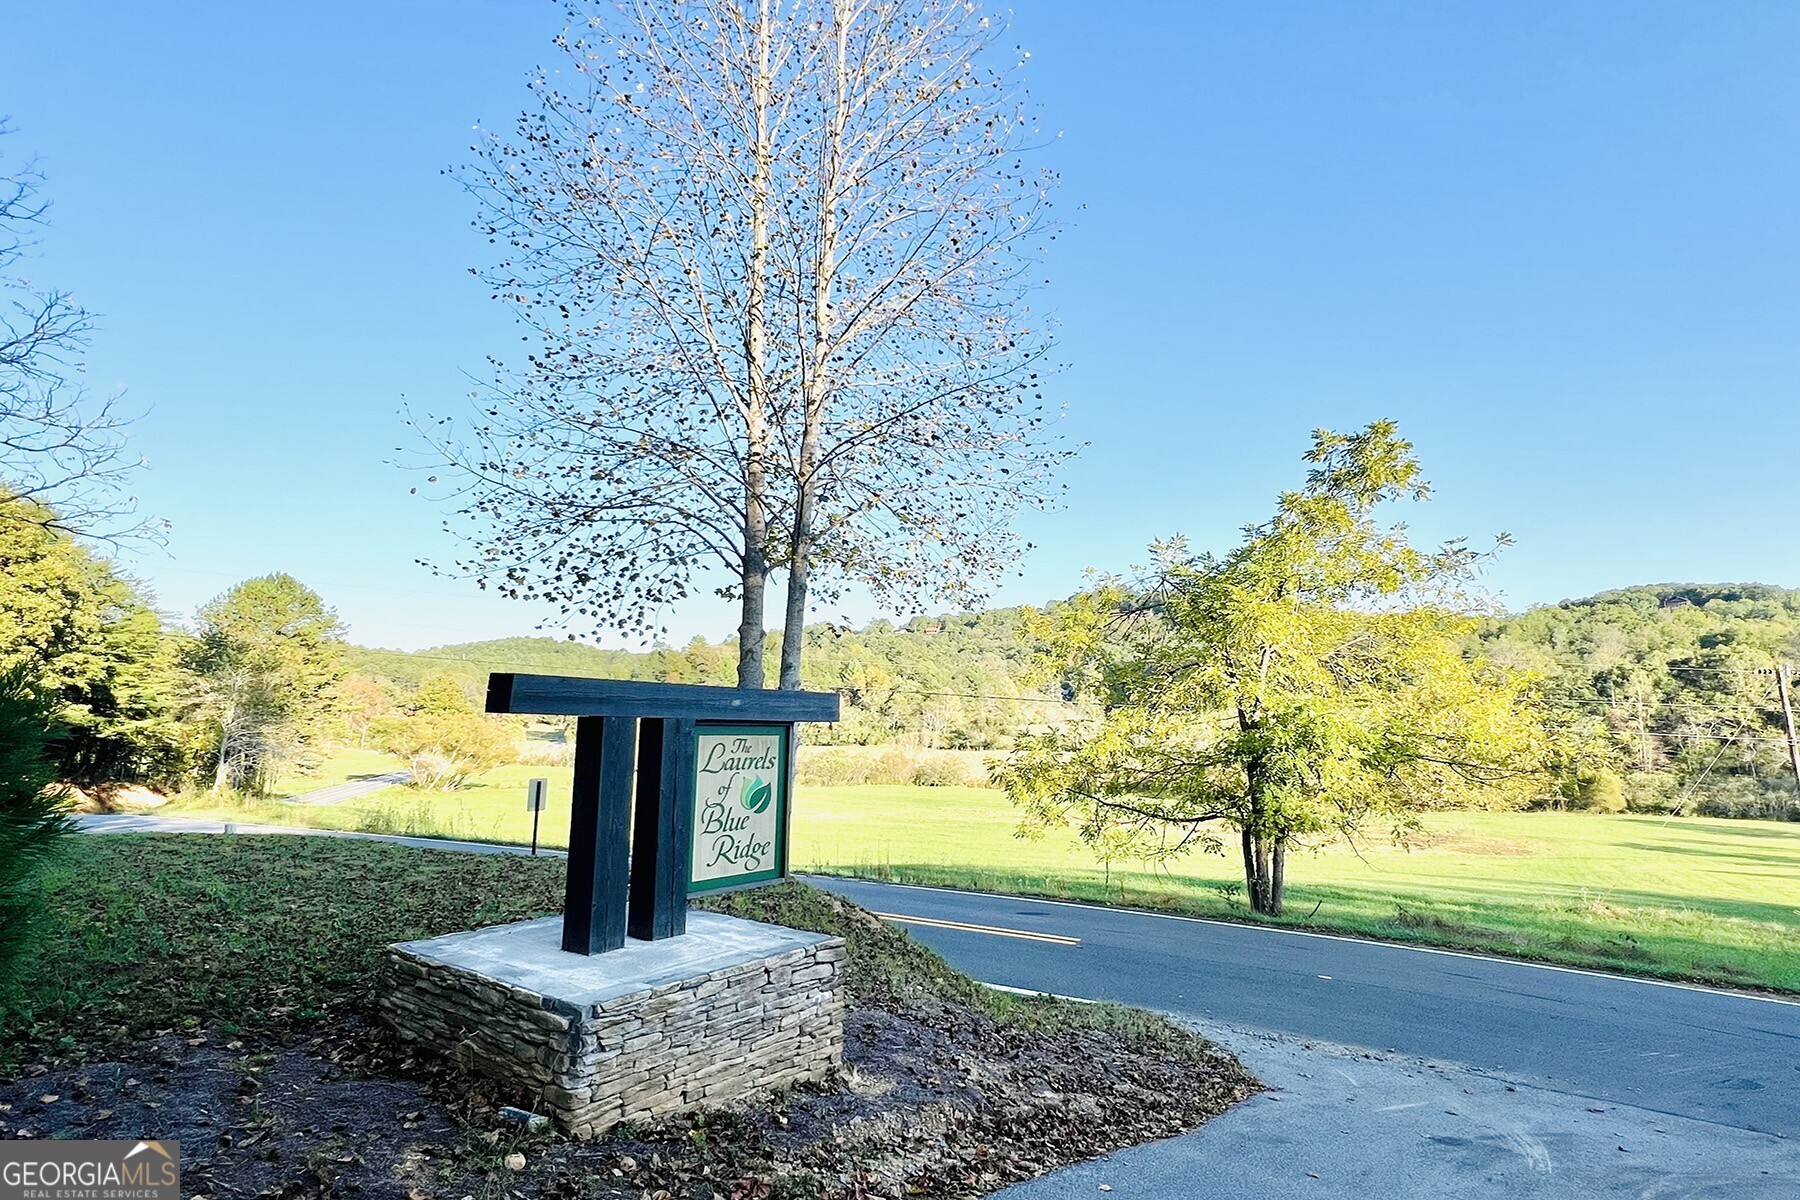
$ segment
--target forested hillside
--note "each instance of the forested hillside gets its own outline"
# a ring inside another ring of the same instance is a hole
[[[1794,784],[1772,669],[1779,662],[1800,658],[1800,591],[1765,585],[1696,585],[1666,584],[1612,591],[1487,622],[1472,649],[1542,674],[1557,701],[1589,714],[1610,748],[1619,796],[1633,807],[1732,815],[1800,816],[1800,791]]]
[[[1485,621],[1469,650],[1540,674],[1555,700],[1587,715],[1612,764],[1583,796],[1568,799],[1577,806],[1683,810],[1734,815],[1789,815],[1800,810],[1800,790],[1793,784],[1771,669],[1778,661],[1800,659],[1800,592],[1769,585],[1670,585],[1626,588]],[[1021,639],[1021,617],[1029,610],[1017,609],[917,618],[900,626],[879,620],[859,630],[819,625],[808,630],[807,686],[844,692],[847,718],[830,736],[844,743],[900,743],[946,747],[1005,748],[1020,729],[1069,719],[1079,712],[1053,688],[1027,682],[1034,647]],[[448,672],[464,678],[473,695],[490,670],[526,670],[678,682],[731,684],[737,659],[732,643],[696,640],[685,646],[631,654],[546,638],[518,638],[441,647],[415,653],[353,650],[348,665],[356,672],[405,690],[429,675]]]
[[[1027,678],[1035,649],[1021,634],[1020,617],[1029,610],[1017,608],[916,618],[901,626],[880,619],[859,630],[820,624],[808,628],[804,659],[807,687],[844,693],[846,718],[832,731],[814,730],[813,739],[855,744],[897,743],[942,748],[1005,748],[1020,729],[1070,719],[1080,708],[1063,700],[1059,689],[1032,685]],[[414,653],[380,650],[354,650],[348,664],[355,672],[404,689],[433,674],[450,673],[465,679],[474,695],[489,671],[531,671],[685,683],[733,684],[737,657],[734,643],[696,639],[681,648],[665,647],[642,653],[609,650],[548,638],[515,638],[438,647]],[[767,661],[777,661],[773,644]]]

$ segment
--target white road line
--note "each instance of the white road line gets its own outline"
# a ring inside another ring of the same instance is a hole
[[[876,886],[1070,908],[1092,913],[1116,914],[1347,943],[1417,953],[1454,957],[1481,962],[1590,977],[1623,983],[1681,990],[1800,1008],[1799,1000],[1669,980],[1664,980],[1457,950],[1386,941],[1371,938],[1228,921],[1124,907],[1117,907],[1036,897],[860,879],[852,876],[813,876],[848,883],[865,883]]]
[[[1079,945],[1082,939],[1065,935],[1051,934],[940,919],[881,912],[875,912],[876,916],[886,921],[977,933],[1050,943],[1067,946]]]
[[[1033,998],[1042,997],[1079,1004],[1098,1004],[1104,1002],[1093,999],[1037,990],[977,981],[980,986],[992,990],[1014,995]]]

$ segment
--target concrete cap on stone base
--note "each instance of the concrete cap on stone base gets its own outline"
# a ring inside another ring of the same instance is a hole
[[[557,1000],[577,1008],[592,1009],[623,997],[685,982],[739,965],[747,965],[835,940],[827,935],[791,929],[704,911],[689,911],[685,935],[654,941],[628,940],[623,948],[590,957],[561,950],[562,917],[548,917],[399,944],[394,948],[405,954],[486,977],[507,986]]]

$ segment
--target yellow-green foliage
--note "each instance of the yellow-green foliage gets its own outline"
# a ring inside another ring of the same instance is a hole
[[[462,787],[471,776],[515,760],[520,745],[517,724],[477,714],[460,680],[445,673],[424,679],[411,698],[408,712],[379,718],[371,724],[371,733],[387,750],[409,761],[415,785],[432,791]]]
[[[1457,805],[1516,806],[1542,790],[1557,718],[1534,702],[1532,677],[1461,652],[1475,624],[1459,591],[1482,557],[1459,541],[1428,552],[1409,545],[1403,527],[1378,525],[1374,513],[1384,503],[1427,494],[1416,459],[1390,423],[1380,421],[1353,435],[1316,434],[1306,485],[1280,497],[1274,517],[1254,527],[1228,555],[1193,554],[1180,538],[1157,544],[1155,568],[1137,582],[1111,582],[1052,613],[1037,629],[1064,674],[1105,699],[1105,716],[1088,726],[1026,738],[999,775],[1034,829],[1075,824],[1104,854],[1167,858],[1199,848],[1224,849],[1214,822],[1239,831],[1252,904],[1260,911],[1280,911],[1285,849],[1303,839],[1380,824],[1404,827],[1419,809]]]

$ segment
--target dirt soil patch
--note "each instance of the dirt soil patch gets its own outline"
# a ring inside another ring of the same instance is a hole
[[[500,1115],[511,1096],[440,1063],[415,1060],[380,1028],[365,1026],[283,1047],[259,1048],[222,1034],[160,1037],[133,1060],[59,1069],[37,1065],[0,1089],[0,1138],[168,1138],[181,1142],[185,1196],[578,1197],[760,1200],[783,1197],[973,1197],[1070,1162],[1189,1130],[1252,1093],[1258,1085],[1229,1055],[1197,1039],[1174,1054],[1154,1054],[1118,1030],[1027,1030],[951,1004],[901,1013],[857,1006],[848,1016],[845,1069],[830,1083],[784,1092],[757,1104],[620,1130],[586,1144],[529,1129]]]
[[[1542,856],[1550,850],[1545,843],[1531,840],[1480,834],[1453,829],[1421,831],[1413,835],[1409,841],[1410,847],[1420,850],[1434,850],[1483,856],[1526,857]]]

